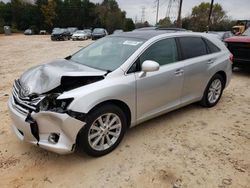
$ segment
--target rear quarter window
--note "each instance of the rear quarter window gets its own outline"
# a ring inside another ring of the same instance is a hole
[[[209,40],[208,39],[204,39],[207,45],[209,53],[215,53],[221,51],[220,48],[219,48],[213,43]]]
[[[197,57],[202,56],[207,54],[207,49],[206,45],[204,41],[201,37],[181,37],[178,39],[182,50],[182,56],[183,59],[187,59]]]

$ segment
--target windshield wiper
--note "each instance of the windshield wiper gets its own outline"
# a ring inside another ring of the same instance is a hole
[[[64,58],[67,60],[70,60],[72,56],[70,55]]]
[[[106,70],[107,72],[105,75],[105,76],[112,72],[111,70]]]

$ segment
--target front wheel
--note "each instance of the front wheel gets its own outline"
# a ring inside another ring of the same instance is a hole
[[[223,92],[224,86],[225,86],[225,82],[222,76],[218,74],[217,74],[213,76],[209,82],[203,95],[203,97],[201,101],[200,102],[202,106],[207,107],[212,107],[216,105],[219,101]]]
[[[104,105],[96,109],[88,114],[86,120],[86,125],[80,132],[77,139],[78,148],[83,151],[92,156],[101,156],[106,154],[110,152],[116,148],[121,141],[123,137],[126,130],[126,118],[124,112],[118,107],[109,103],[108,105]]]

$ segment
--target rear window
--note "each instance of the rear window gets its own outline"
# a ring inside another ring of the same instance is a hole
[[[182,53],[183,59],[187,59],[196,57],[204,55],[208,54],[207,53],[207,48],[205,43],[201,37],[180,37],[179,40],[182,50]]]
[[[93,33],[104,33],[104,29],[94,29]]]
[[[215,53],[220,51],[220,49],[214,44],[209,40],[207,39],[203,39],[206,41],[208,48],[209,53]]]

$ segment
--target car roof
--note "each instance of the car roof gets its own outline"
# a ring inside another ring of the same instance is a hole
[[[146,41],[150,40],[154,38],[158,39],[162,37],[204,37],[207,39],[208,39],[214,43],[222,49],[224,49],[226,48],[224,44],[218,39],[217,35],[208,33],[193,32],[183,31],[178,31],[160,30],[152,30],[148,31],[139,31],[125,32],[121,33],[113,34],[107,37],[121,37],[134,38],[141,39]]]
[[[140,30],[141,31],[133,30],[135,31],[127,32],[126,32],[114,34],[111,36],[125,37],[132,38],[136,38],[141,39],[148,40],[156,36],[164,34],[177,33],[175,32],[181,33],[181,32],[173,30],[142,30],[144,31]]]

